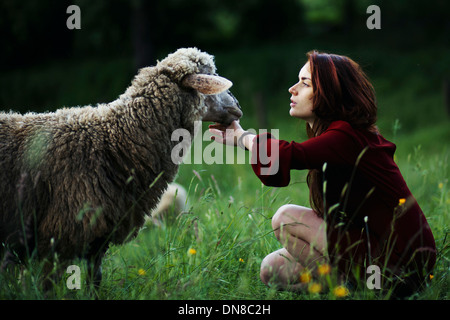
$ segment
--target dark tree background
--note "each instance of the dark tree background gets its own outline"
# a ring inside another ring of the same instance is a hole
[[[11,108],[20,112],[50,110],[56,106],[91,103],[111,100],[122,92],[138,68],[155,64],[156,60],[181,47],[196,46],[215,55],[235,52],[240,58],[229,59],[226,71],[238,84],[233,89],[245,93],[244,102],[257,108],[258,123],[264,127],[267,122],[265,108],[271,93],[285,89],[294,65],[304,58],[303,50],[318,49],[333,50],[343,48],[340,53],[349,54],[345,48],[368,47],[363,56],[355,57],[370,71],[384,70],[390,72],[392,65],[391,52],[395,50],[411,55],[420,49],[422,56],[411,60],[416,64],[404,63],[395,67],[397,72],[390,74],[391,79],[400,81],[412,68],[421,64],[432,67],[425,72],[448,97],[449,66],[440,57],[449,50],[450,18],[450,1],[444,0],[278,0],[43,0],[0,0],[0,109],[7,110]],[[373,3],[381,8],[381,30],[367,30],[367,7]],[[69,30],[65,25],[70,15],[65,12],[71,4],[79,5],[81,12],[81,30]],[[290,53],[285,44],[301,44],[301,49],[292,47],[295,52]],[[422,59],[425,49],[430,49],[428,58]],[[386,61],[384,69],[378,68]],[[370,49],[374,43],[378,49]],[[377,65],[370,64],[377,60]]]
[[[365,9],[371,4],[378,4],[382,9],[382,28],[377,35],[406,45],[417,44],[422,40],[431,41],[441,41],[450,35],[449,1],[443,0],[423,1],[419,0],[373,1],[359,0],[284,0],[280,1],[266,0],[104,0],[22,0],[0,0],[1,69],[12,68],[45,62],[50,59],[80,58],[86,56],[121,56],[134,55],[136,67],[154,63],[157,52],[188,45],[217,50],[263,42],[278,41],[342,33],[347,34],[348,38],[358,40],[358,36],[367,36],[364,26],[368,16]],[[72,30],[66,28],[67,13],[66,8],[72,4],[78,5],[81,10],[82,30]]]

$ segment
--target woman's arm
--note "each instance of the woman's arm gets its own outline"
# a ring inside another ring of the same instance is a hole
[[[324,133],[317,137],[311,138],[301,143],[291,141],[277,140],[269,133],[256,136],[252,134],[245,134],[246,132],[240,125],[238,121],[234,121],[228,127],[218,124],[210,125],[210,132],[214,134],[213,139],[218,142],[230,145],[236,146],[239,138],[243,137],[242,142],[245,147],[252,151],[252,157],[251,164],[255,173],[265,185],[278,187],[287,186],[290,181],[290,169],[300,170],[305,169],[322,169],[324,163],[354,165],[357,158],[363,148],[353,137],[351,127],[347,123],[341,122],[332,124]]]
[[[256,135],[244,130],[240,125],[238,120],[235,120],[227,127],[221,124],[215,124],[209,126],[209,131],[213,134],[212,139],[220,143],[228,145],[237,146],[239,141],[240,141],[245,148],[251,151],[253,146],[253,141]]]

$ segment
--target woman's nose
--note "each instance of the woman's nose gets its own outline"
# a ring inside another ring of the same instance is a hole
[[[297,91],[295,89],[295,85],[291,87],[290,87],[288,91],[290,93],[293,95],[296,95],[297,93]]]

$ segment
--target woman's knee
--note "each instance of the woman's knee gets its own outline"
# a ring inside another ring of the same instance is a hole
[[[297,279],[298,275],[303,268],[289,253],[284,247],[278,250],[271,253],[264,258],[261,264],[260,273],[260,278],[263,283],[267,285],[283,284],[287,284],[291,282],[295,282],[295,279]]]
[[[314,212],[310,209],[305,207],[289,204],[287,204],[280,207],[276,212],[272,218],[272,227],[275,232],[279,231],[282,226],[285,225],[300,222],[301,224],[303,216],[309,214],[309,212]]]
[[[279,241],[285,241],[287,237],[293,236],[303,240],[310,244],[314,243],[315,248],[322,252],[325,247],[325,224],[323,219],[319,218],[313,210],[309,208],[296,205],[287,204],[280,207],[276,212],[272,218],[272,226],[275,235]]]
[[[273,276],[273,267],[270,262],[271,258],[270,259],[270,255],[269,255],[265,257],[261,263],[260,274],[260,278],[263,283],[267,285],[268,285],[270,280]]]
[[[272,218],[272,226],[273,230],[276,230],[280,228],[282,224],[286,224],[286,217],[288,212],[292,211],[291,205],[287,204],[280,207],[275,213]]]

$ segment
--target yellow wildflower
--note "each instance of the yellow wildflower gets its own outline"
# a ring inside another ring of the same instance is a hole
[[[197,252],[195,249],[191,248],[188,250],[188,254],[191,255],[195,255]]]
[[[331,272],[331,268],[330,265],[329,265],[325,263],[326,264],[323,264],[319,265],[317,271],[319,275],[326,275],[330,273]]]
[[[399,198],[399,205],[401,205],[405,204],[406,200],[405,198],[401,198],[400,200]]]
[[[308,271],[303,271],[300,275],[300,282],[303,283],[309,283],[311,281],[312,277],[311,273]]]
[[[244,263],[245,262],[244,259],[240,258],[239,257],[239,262]]]
[[[338,298],[347,296],[349,294],[349,290],[344,286],[338,286],[334,288],[333,291],[334,296],[338,297]]]
[[[316,283],[314,282],[310,284],[308,288],[309,293],[314,294],[320,293],[322,289],[322,285],[320,283]]]
[[[434,275],[432,274],[431,275],[430,273],[429,278],[431,281],[434,277]]]
[[[138,271],[138,273],[140,276],[144,276],[146,273],[147,272],[143,269],[141,267]]]
[[[438,188],[441,189],[442,189],[444,185],[441,181],[438,185]]]

